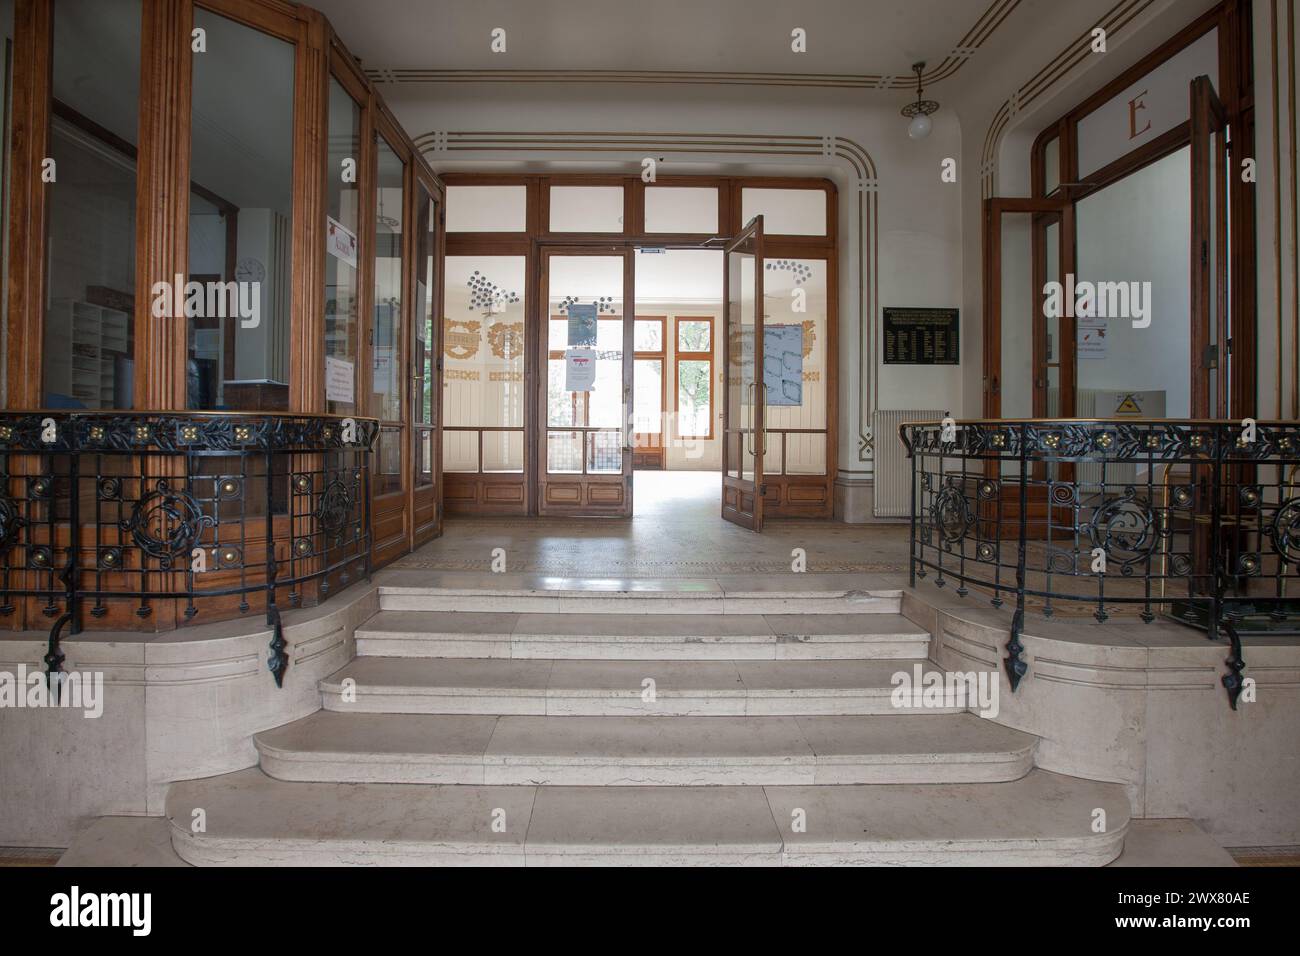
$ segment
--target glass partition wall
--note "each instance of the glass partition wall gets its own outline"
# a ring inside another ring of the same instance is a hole
[[[510,176],[451,173],[442,177],[447,187],[447,288],[443,318],[444,392],[443,465],[449,514],[631,514],[632,469],[721,470],[724,353],[729,341],[723,317],[723,245],[756,216],[777,226],[767,230],[764,267],[766,332],[776,364],[764,372],[767,406],[763,493],[769,516],[828,517],[832,514],[836,416],[836,238],[834,186],[821,179],[662,177],[654,183],[619,175]]]
[[[270,550],[296,568],[324,566],[333,543],[363,530],[379,565],[440,531],[441,326],[433,311],[442,298],[442,186],[321,13],[278,0],[7,0],[0,5],[4,30],[4,184],[3,407],[7,415],[43,408],[75,432],[81,417],[130,410],[160,424],[132,426],[136,442],[166,441],[91,467],[167,492],[202,480],[235,490],[195,497],[197,541],[212,543],[213,581],[238,580]],[[344,453],[293,450],[303,427],[329,443],[379,431],[367,469],[338,474],[356,486],[315,485],[340,469]],[[163,611],[147,615],[108,613],[101,626],[159,628],[187,622],[194,610]],[[52,536],[66,535],[70,517],[104,510],[84,494],[40,513]],[[251,467],[239,441],[286,441],[272,481]],[[171,445],[219,434],[235,442],[229,452],[196,458]],[[59,544],[51,557],[109,567],[120,556]],[[163,575],[170,593],[201,591],[192,573]],[[205,604],[229,615],[248,611],[248,602],[234,596]],[[13,464],[15,429],[0,425],[0,451]],[[364,522],[351,521],[338,496],[366,511]],[[296,603],[317,599],[314,584],[292,592]],[[13,586],[11,554],[0,571]],[[118,425],[86,426],[92,437]],[[31,461],[62,468],[53,455]],[[26,608],[8,620],[24,627]]]

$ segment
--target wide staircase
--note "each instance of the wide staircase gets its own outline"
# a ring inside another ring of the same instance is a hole
[[[379,612],[356,632],[357,658],[321,684],[321,711],[258,735],[259,768],[173,785],[166,801],[174,848],[186,860],[199,865],[678,864],[1018,864],[1102,865],[1121,853],[1129,807],[1122,788],[1035,769],[1035,738],[958,709],[893,707],[891,675],[928,669],[929,634],[901,615],[899,591],[715,590],[689,587],[568,591],[549,588],[382,587]],[[1096,810],[1105,810],[1105,832],[1095,832]]]

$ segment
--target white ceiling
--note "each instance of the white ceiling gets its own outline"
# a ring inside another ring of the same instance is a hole
[[[951,53],[987,12],[1008,9],[1005,0],[731,0],[474,0],[312,0],[312,4],[326,14],[350,50],[370,69],[698,71],[909,76],[911,63],[924,59],[935,65]],[[507,52],[492,53],[489,33],[498,26],[507,30]],[[807,32],[807,53],[791,52],[791,31],[798,26]]]

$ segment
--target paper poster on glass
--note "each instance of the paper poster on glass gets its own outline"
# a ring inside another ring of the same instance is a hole
[[[801,324],[771,325],[764,327],[764,368],[763,381],[766,391],[766,405],[771,406],[797,407],[802,405],[803,355],[803,332]],[[746,328],[741,331],[741,381],[753,381],[753,328]],[[742,404],[750,405],[750,395],[742,393]]]
[[[571,348],[579,347],[584,348],[593,347],[597,344],[598,328],[597,307],[595,303],[587,304],[571,303],[567,309],[568,321],[567,346]]]
[[[565,390],[569,392],[592,392],[595,379],[597,352],[590,348],[569,348],[565,354]]]

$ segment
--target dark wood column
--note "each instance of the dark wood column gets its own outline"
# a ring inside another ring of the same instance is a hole
[[[292,324],[289,408],[294,411],[324,412],[324,322],[325,240],[326,174],[325,163],[328,128],[329,29],[324,17],[315,11],[299,7],[301,21],[295,71],[294,160],[292,260],[294,264],[292,282]]]
[[[188,223],[190,182],[191,54],[192,4],[187,0],[145,0],[142,42],[139,147],[137,171],[137,205],[134,402],[137,409],[173,410],[186,408],[186,361],[188,328],[184,315],[152,316],[153,284],[162,281],[174,284],[176,276],[188,277]]]
[[[42,403],[43,288],[46,265],[45,228],[49,185],[42,183],[42,163],[49,154],[50,99],[52,82],[52,5],[50,0],[18,0],[15,4],[10,182],[10,244],[8,284],[7,375],[7,408],[38,408]]]

